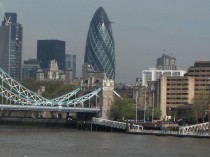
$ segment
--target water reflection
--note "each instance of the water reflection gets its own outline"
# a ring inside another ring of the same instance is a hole
[[[120,133],[114,133],[82,131],[59,128],[44,128],[34,127],[12,126],[0,126],[0,156],[5,157],[22,157],[26,156],[31,157],[65,157],[69,156],[74,157],[82,156],[91,157],[126,157],[130,156],[135,157],[163,157],[167,156],[174,157],[186,156],[195,157],[209,157],[210,151],[209,149],[210,141],[209,139],[183,138],[171,137],[151,136],[145,135],[131,135]]]

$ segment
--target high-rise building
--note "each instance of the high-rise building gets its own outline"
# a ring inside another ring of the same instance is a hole
[[[22,73],[22,35],[23,29],[21,25],[22,24],[17,23],[17,14],[15,13],[5,13],[4,18],[0,27],[0,67],[12,77],[14,78],[21,79]]]
[[[38,69],[40,69],[39,61],[36,59],[31,59],[24,61],[22,72],[22,79],[34,79],[35,81],[36,77],[36,73]]]
[[[166,70],[177,70],[176,62],[176,58],[174,57],[169,56],[165,54],[163,54],[162,57],[158,58],[157,61],[156,67],[157,69]]]
[[[65,71],[65,43],[64,41],[56,40],[38,40],[37,43],[37,58],[40,62],[40,65],[42,69],[46,69],[48,66],[49,61],[54,60],[54,58],[57,62],[59,70],[61,70]]]
[[[72,54],[66,54],[66,67],[65,65],[66,70],[70,70],[71,68],[73,75],[73,79],[77,78],[76,77],[76,55]]]
[[[99,7],[95,13],[90,23],[86,43],[85,55],[84,60],[84,65],[91,65],[94,69],[97,73],[97,71],[104,72],[109,79],[115,79],[115,49],[114,42],[111,25],[111,22],[108,17],[106,13],[102,7]]]

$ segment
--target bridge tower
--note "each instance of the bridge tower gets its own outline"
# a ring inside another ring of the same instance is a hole
[[[109,111],[113,102],[114,102],[114,92],[113,94],[114,86],[114,80],[110,79],[103,79],[102,82],[102,98],[101,113],[101,117],[104,119],[108,119],[109,115],[108,116],[109,112]]]

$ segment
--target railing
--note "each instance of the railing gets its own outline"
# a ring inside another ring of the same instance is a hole
[[[143,130],[143,126],[134,124],[131,125],[130,123],[121,122],[117,121],[108,120],[100,118],[97,118],[93,117],[92,120],[92,124],[96,124],[100,125],[105,126],[116,128],[124,130],[131,130],[139,132]]]
[[[42,111],[56,111],[67,112],[71,111],[72,112],[85,112],[98,113],[100,112],[100,108],[93,108],[71,107],[54,106],[41,106],[33,105],[35,106],[29,105],[10,105],[0,104],[0,109],[3,110],[25,110]]]
[[[202,123],[194,125],[182,127],[179,128],[179,134],[183,134],[185,135],[192,134],[201,133],[201,134],[206,132],[209,128],[209,122],[205,122],[207,123]]]
[[[162,130],[143,130],[142,129],[141,134],[145,134],[158,135],[162,135],[166,136],[164,135],[179,136],[192,136],[197,137],[195,136],[203,137],[201,136],[205,137],[209,136],[209,133],[207,132],[198,132],[187,134],[183,134],[178,131]],[[132,130],[131,132],[133,132]]]

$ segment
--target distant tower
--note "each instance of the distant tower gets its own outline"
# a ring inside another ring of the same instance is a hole
[[[57,62],[59,70],[65,71],[65,43],[64,41],[56,40],[38,40],[37,43],[37,58],[40,62],[40,65],[42,69],[46,69],[48,66],[48,62],[55,59]]]
[[[2,26],[0,26],[0,67],[12,77],[14,78],[21,79],[22,73],[22,35],[23,29],[21,25],[22,24],[17,23],[17,14],[15,13],[5,13],[4,18],[4,19],[2,22]]]
[[[65,80],[67,84],[71,83],[73,79],[71,78],[73,77],[72,70],[70,69],[68,70],[66,70],[65,73]]]
[[[76,55],[72,54],[66,54],[66,64],[65,69],[67,70],[71,70],[73,75],[73,79],[77,78],[76,77]]]
[[[174,57],[169,56],[165,54],[163,54],[162,57],[161,57],[157,59],[157,63],[156,68],[162,70],[177,70],[176,62],[176,58]]]
[[[45,80],[45,78],[44,71],[42,69],[38,69],[36,73],[36,79],[37,81],[41,81]]]
[[[84,59],[84,65],[91,65],[94,69],[97,73],[97,71],[104,72],[106,75],[108,79],[115,79],[115,49],[113,36],[112,32],[111,23],[106,13],[102,7],[99,7],[95,13],[90,23],[89,29],[86,42],[85,56]]]
[[[47,80],[59,80],[59,70],[58,65],[56,61],[57,60],[53,60],[49,61],[48,65],[47,76]]]

